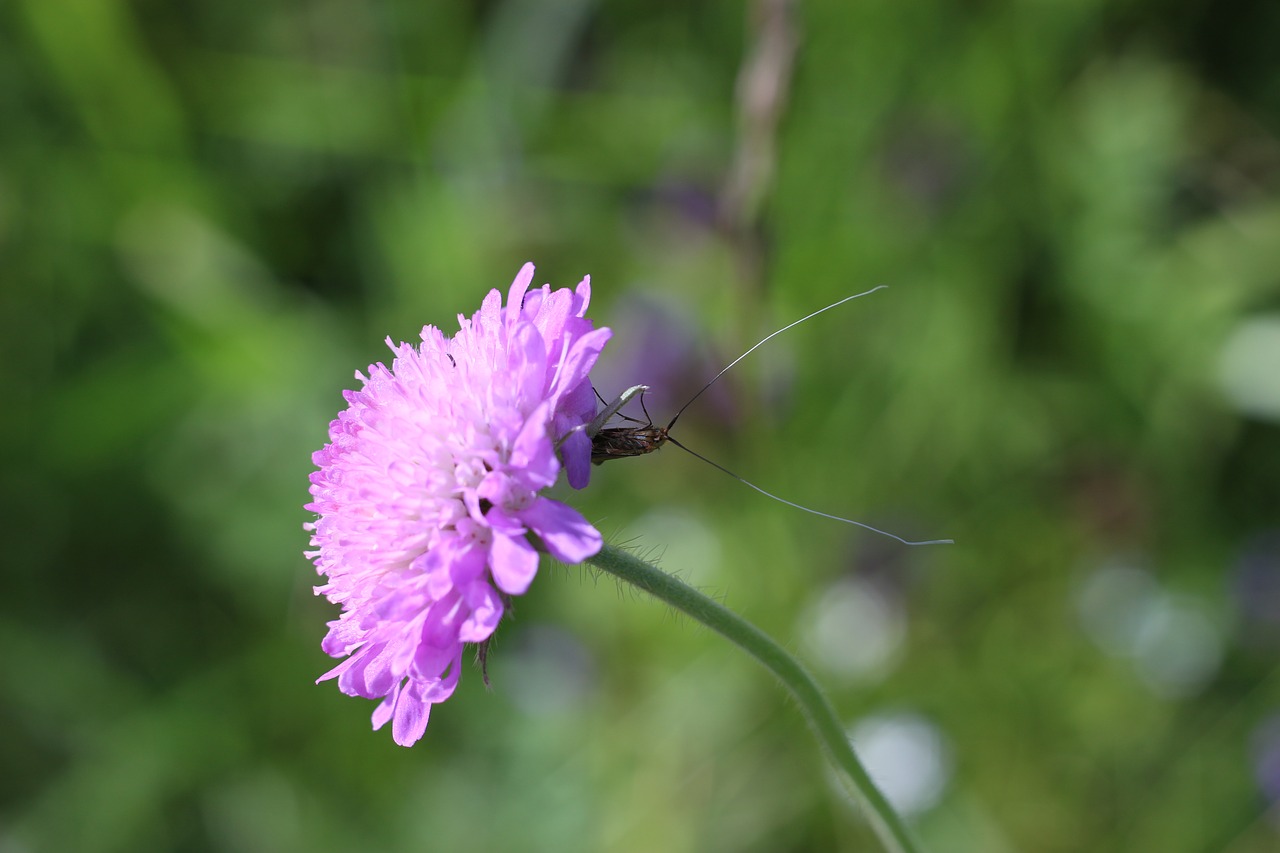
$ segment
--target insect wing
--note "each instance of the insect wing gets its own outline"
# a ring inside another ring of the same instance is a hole
[[[667,429],[660,427],[619,427],[599,430],[593,438],[591,460],[595,464],[602,464],[606,461],[643,455],[657,450],[668,440]]]

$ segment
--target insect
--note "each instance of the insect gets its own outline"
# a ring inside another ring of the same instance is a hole
[[[598,427],[594,432],[588,427],[588,433],[592,440],[591,462],[598,465],[606,461],[642,455],[655,451],[668,441],[679,446],[683,446],[669,435],[669,431],[674,424],[674,419],[667,427],[654,426],[645,408],[647,420],[642,427]],[[635,386],[618,397],[617,406],[610,405],[595,419],[602,424],[617,413],[617,409],[638,392],[641,396],[641,404],[644,409],[643,392],[649,390],[649,386]],[[634,419],[620,416],[636,423],[641,423]]]
[[[681,414],[725,373],[769,340],[803,322],[854,299],[871,294],[885,287],[881,285],[867,291],[849,296],[797,320],[769,334],[723,368],[700,390],[682,406],[665,426],[655,426],[644,409],[647,421],[643,422],[619,414],[621,408],[638,393],[644,410],[643,395],[649,386],[638,385],[628,389],[601,411],[585,429],[592,441],[591,462],[598,465],[607,461],[644,455],[656,451],[669,442],[767,497],[812,514],[857,526],[908,545],[953,544],[951,539],[910,541],[891,533],[852,519],[839,517],[800,505],[773,494],[756,485],[682,444],[670,434]],[[616,415],[641,426],[610,427],[604,426]]]

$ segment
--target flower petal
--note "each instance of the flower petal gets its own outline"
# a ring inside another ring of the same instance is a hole
[[[402,746],[411,746],[421,738],[425,731],[428,721],[432,703],[424,699],[422,695],[424,687],[416,682],[409,682],[407,686],[401,690],[395,703],[392,729],[393,741]]]
[[[502,534],[496,534],[490,551],[491,573],[498,588],[509,595],[521,595],[527,590],[537,572],[539,560],[537,553],[523,536],[513,536]]]
[[[563,336],[566,324],[571,315],[573,296],[567,289],[561,289],[550,294],[539,303],[537,313],[533,318],[533,322],[543,338],[550,344],[559,343]]]
[[[512,323],[519,318],[522,312],[524,298],[525,294],[532,282],[535,271],[535,265],[531,262],[526,262],[522,267],[513,281],[509,290],[507,313],[509,323]]]
[[[551,410],[549,404],[543,402],[529,417],[514,443],[510,460],[517,473],[520,483],[528,490],[536,491],[554,484],[558,476],[560,465],[555,453],[554,446],[548,436],[548,422]]]
[[[380,730],[392,717],[397,700],[403,684],[396,686],[394,690],[384,698],[380,704],[376,707],[372,715],[372,726],[375,731]]]
[[[479,643],[489,638],[496,629],[504,611],[504,606],[500,597],[489,583],[482,581],[476,581],[469,586],[464,594],[464,598],[471,611],[470,616],[464,621],[459,630],[459,640],[468,643]]]
[[[583,430],[579,430],[569,435],[561,446],[561,455],[563,459],[568,482],[575,490],[584,488],[589,484],[591,466],[590,462],[592,443]]]
[[[557,403],[570,392],[576,390],[581,382],[586,378],[596,362],[600,353],[612,336],[612,330],[606,327],[592,331],[575,341],[564,360],[559,364],[549,391],[549,398]]]
[[[575,288],[575,314],[579,317],[585,317],[586,310],[589,307],[591,294],[590,276],[586,275],[582,280]]]
[[[549,498],[539,498],[530,508],[520,513],[520,517],[540,538],[554,557],[568,563],[578,563],[599,552],[603,541],[599,532],[579,513],[571,507]]]
[[[312,456],[317,469],[310,475],[310,549],[305,552],[325,581],[315,588],[344,611],[330,626],[321,648],[342,661],[320,679],[336,679],[342,691],[380,701],[371,718],[376,729],[391,721],[395,742],[407,745],[422,737],[432,705],[451,696],[459,680],[464,644],[489,639],[508,605],[503,596],[525,593],[537,572],[540,557],[531,543],[531,526],[548,549],[562,559],[577,560],[599,549],[601,537],[574,510],[540,497],[566,467],[570,484],[582,488],[589,479],[591,442],[582,429],[595,416],[596,404],[588,374],[611,333],[585,318],[591,287],[586,278],[575,290],[532,287],[534,267],[526,263],[504,295],[492,289],[471,317],[460,316],[457,334],[448,338],[436,326],[423,326],[420,345],[387,341],[394,358],[356,373],[360,387],[343,393],[347,408],[329,423],[329,442]]]

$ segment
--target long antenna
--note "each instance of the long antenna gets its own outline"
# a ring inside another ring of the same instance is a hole
[[[670,430],[683,412],[707,390],[726,372],[762,345],[778,335],[824,312],[857,298],[868,295],[881,289],[885,289],[888,285],[879,285],[867,291],[846,297],[795,321],[771,333],[735,359],[721,370],[678,411],[668,424],[666,428]]]
[[[668,435],[666,440],[738,481],[758,492],[777,501],[805,512],[829,519],[854,525],[867,530],[893,539],[908,546],[955,544],[953,539],[941,539],[918,541],[910,541],[894,534],[855,520],[826,513],[798,504],[775,495],[734,473],[721,465],[689,448]]]

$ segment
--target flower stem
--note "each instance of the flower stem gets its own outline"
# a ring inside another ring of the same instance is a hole
[[[587,560],[596,567],[641,589],[714,630],[753,656],[774,674],[793,695],[831,762],[847,776],[849,789],[866,813],[878,837],[890,853],[915,853],[917,848],[902,820],[876,787],[857,756],[830,702],[797,660],[755,626],[717,602],[703,595],[674,577],[629,553],[606,544],[598,554]]]

